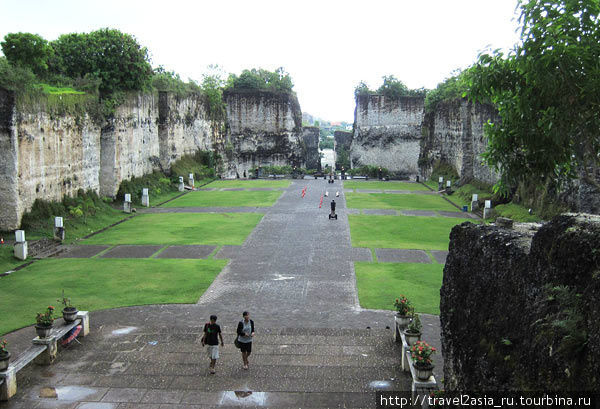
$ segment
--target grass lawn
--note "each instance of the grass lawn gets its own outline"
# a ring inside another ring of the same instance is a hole
[[[344,189],[370,189],[393,190],[400,190],[417,191],[430,190],[426,187],[419,183],[415,183],[395,181],[358,181],[348,180],[343,182]]]
[[[472,221],[472,219],[461,219],[437,217],[395,216],[361,215],[348,215],[353,247],[388,248],[417,249],[430,250],[448,250],[449,234],[452,227],[465,221]]]
[[[285,188],[289,187],[291,182],[288,180],[261,180],[263,179],[249,180],[238,179],[234,180],[216,180],[205,187],[218,188]]]
[[[347,193],[346,198],[347,208],[372,209],[385,209],[408,210],[431,210],[454,211],[460,211],[440,197],[436,195],[406,194],[365,193]]]
[[[140,214],[125,222],[83,241],[82,244],[140,244],[191,245],[195,244],[218,245],[241,245],[262,218],[263,214],[247,213],[187,213],[183,214],[171,213],[163,214]]]
[[[435,264],[391,263],[380,264],[365,262],[357,262],[355,265],[358,293],[360,304],[364,308],[394,310],[394,300],[402,294],[408,297],[417,312],[439,315],[440,288],[442,284],[443,265]]]
[[[0,245],[0,273],[3,273],[12,269],[18,266],[27,262],[28,261],[23,261],[19,260],[14,257],[14,250],[12,245],[2,244],[4,245]]]
[[[273,205],[283,192],[281,191],[195,191],[187,194],[179,198],[165,204],[164,207],[217,207],[221,206],[230,207],[269,207]]]
[[[226,264],[228,260],[184,260],[150,259],[46,259],[37,262],[11,275],[0,278],[0,294],[2,317],[0,321],[0,335],[34,323],[36,312],[43,312],[48,305],[56,306],[59,316],[62,308],[57,302],[63,288],[78,309],[91,311],[125,306],[168,303],[195,303]]]

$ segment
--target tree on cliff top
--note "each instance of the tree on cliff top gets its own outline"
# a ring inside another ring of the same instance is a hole
[[[53,52],[47,41],[39,35],[19,32],[20,33],[9,33],[4,37],[4,41],[0,43],[3,53],[6,58],[13,66],[31,69],[34,73],[39,75],[43,74],[47,71],[48,67],[47,63]]]
[[[286,72],[282,66],[275,71],[269,71],[261,68],[259,69],[243,70],[241,74],[238,76],[231,74],[228,80],[227,88],[238,90],[243,89],[267,90],[271,91],[291,93],[293,92],[293,83],[289,73]]]
[[[99,92],[103,95],[111,94],[117,91],[142,90],[150,85],[152,74],[152,69],[149,61],[148,50],[138,44],[134,37],[118,30],[105,28],[89,33],[73,33],[60,36],[57,40],[50,43],[54,51],[54,57],[50,61],[50,69],[55,73],[74,78],[92,77],[100,79]]]
[[[427,90],[423,88],[417,89],[409,89],[402,81],[398,79],[393,75],[382,76],[383,81],[381,86],[375,91],[370,90],[368,86],[365,82],[361,81],[358,86],[356,86],[354,91],[355,97],[362,95],[383,95],[386,99],[393,100],[397,100],[402,97],[409,96],[426,96]]]
[[[488,151],[484,155],[485,161],[501,173],[501,179],[495,188],[503,192],[520,182],[542,184],[551,181],[558,183],[577,177],[578,169],[584,169],[588,181],[598,185],[587,173],[588,167],[600,165],[600,52],[600,0],[560,0],[554,1],[520,0],[521,41],[507,56],[499,51],[481,55],[478,61],[470,70],[470,96],[476,100],[489,98],[499,111],[501,124],[487,124],[486,131],[489,141]]]

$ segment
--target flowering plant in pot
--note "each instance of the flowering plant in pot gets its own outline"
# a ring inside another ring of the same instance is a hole
[[[3,340],[0,344],[0,372],[2,371],[6,371],[8,367],[9,360],[11,355],[7,348],[6,349],[7,344],[7,340]]]
[[[415,368],[417,373],[417,377],[422,380],[427,380],[431,375],[433,371],[434,366],[431,357],[436,352],[436,348],[431,346],[425,341],[418,341],[410,348],[411,354],[411,358],[414,363]]]
[[[74,321],[78,312],[77,308],[72,306],[71,303],[71,299],[66,297],[65,298],[64,288],[62,291],[62,295],[61,299],[57,300],[58,301],[62,303],[64,307],[62,311],[63,315],[63,318],[66,323],[70,323]]]
[[[410,315],[412,314],[413,308],[410,301],[404,295],[400,295],[400,297],[396,299],[394,305],[397,312],[396,317],[396,321],[400,327],[404,328],[410,321]]]
[[[419,340],[422,334],[422,325],[418,314],[414,314],[410,322],[404,332],[405,337],[407,342],[409,346],[412,346],[415,342]]]
[[[55,318],[53,317],[54,311],[54,307],[49,305],[44,313],[38,313],[36,317],[36,323],[37,321],[36,330],[37,333],[40,338],[45,338],[49,335],[52,328],[53,324]]]

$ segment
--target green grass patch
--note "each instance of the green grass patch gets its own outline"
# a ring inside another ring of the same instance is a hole
[[[530,215],[528,212],[528,209],[520,205],[512,203],[497,205],[494,209],[497,216],[505,217],[512,219],[517,222],[538,222],[542,220],[538,215],[534,214]]]
[[[343,184],[344,188],[349,189],[370,189],[393,190],[398,190],[419,191],[428,190],[426,187],[419,183],[415,183],[394,181],[355,181],[351,180],[349,181],[344,181]]]
[[[283,192],[281,191],[195,191],[187,194],[164,205],[164,207],[260,207],[269,207],[273,205]]]
[[[68,87],[57,87],[53,86],[44,83],[40,83],[35,85],[36,89],[37,88],[46,94],[58,95],[79,94],[77,95],[85,94],[85,92],[75,90],[74,88]]]
[[[408,210],[431,210],[454,211],[458,211],[458,209],[437,195],[405,194],[366,193],[347,193],[346,198],[347,208],[370,209],[385,209]]]
[[[0,298],[2,302],[2,320],[0,320],[0,335],[34,323],[36,312],[42,312],[50,304],[61,310],[56,300],[60,297],[62,288],[78,309],[90,311],[134,305],[173,303],[195,303],[226,264],[227,260],[113,259],[46,259],[37,262],[9,276],[0,278]]]
[[[493,196],[494,196],[491,190],[491,185],[488,189],[483,186],[477,186],[473,184],[466,184],[459,187],[449,198],[452,201],[460,205],[461,207],[465,205],[470,206],[473,193],[478,195],[478,201],[483,204],[487,200],[492,200]]]
[[[364,308],[375,309],[394,310],[394,300],[403,294],[412,302],[416,312],[439,315],[440,290],[442,283],[444,265],[434,264],[404,263],[382,263],[378,264],[365,262],[356,262],[355,267],[358,293],[360,305]]]
[[[234,180],[216,180],[205,187],[214,188],[285,188],[289,187],[291,182],[287,180],[264,180],[260,179],[252,180],[245,180],[238,179]]]
[[[449,234],[452,227],[465,221],[472,221],[472,219],[461,219],[437,217],[395,216],[363,215],[348,215],[351,233],[352,247],[387,248],[417,249],[430,250],[448,250]]]
[[[0,273],[3,273],[9,271],[18,266],[27,262],[27,261],[18,260],[18,259],[14,257],[14,249],[12,245],[2,244],[4,245],[0,245]]]
[[[210,245],[241,245],[262,218],[263,214],[247,213],[188,213],[184,214],[170,213],[163,214],[140,214],[125,222],[83,241],[82,244],[137,244],[142,245],[146,244],[183,245],[203,244]]]

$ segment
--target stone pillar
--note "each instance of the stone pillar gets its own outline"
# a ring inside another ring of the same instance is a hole
[[[9,366],[5,372],[0,372],[0,379],[4,378],[4,382],[0,386],[0,401],[6,401],[15,395],[17,391],[16,375],[15,366]]]
[[[25,232],[22,230],[17,230],[15,233],[16,238],[16,242],[14,246],[14,256],[18,259],[23,260],[27,260],[27,254],[28,248],[27,243],[25,239]]]
[[[486,200],[485,203],[485,205],[483,213],[483,218],[486,219],[492,217],[493,213],[492,205],[491,200]]]
[[[146,207],[150,207],[149,198],[149,193],[148,188],[143,188],[142,197],[142,205]]]
[[[194,187],[194,174],[192,173],[190,173],[188,179],[189,187],[190,185],[193,189]]]
[[[444,178],[440,176],[438,182],[438,191],[444,190],[443,189],[443,184]]]
[[[55,217],[54,235],[54,239],[62,242],[65,238],[65,232],[63,222],[63,218],[61,217]]]
[[[90,329],[90,325],[89,312],[87,311],[79,311],[76,316],[76,318],[81,319],[82,330],[80,334],[85,337],[89,334]]]
[[[178,189],[181,193],[182,192],[185,190],[184,180],[182,176],[179,177],[179,182]]]
[[[39,365],[49,365],[53,363],[56,358],[58,350],[57,343],[57,337],[52,335],[47,338],[41,338],[37,337],[32,340],[33,345],[46,345],[47,347],[45,351],[44,351],[34,359],[34,362]]]
[[[131,194],[125,194],[124,207],[123,209],[125,213],[131,213]]]
[[[471,205],[471,212],[474,212],[478,210],[479,208],[478,196],[477,194],[473,194],[472,196]]]

